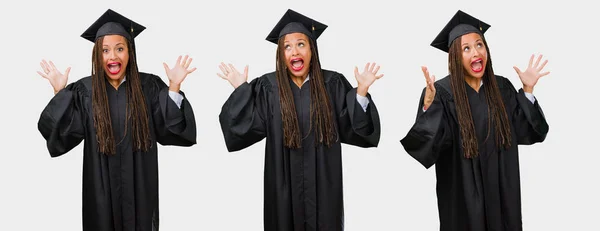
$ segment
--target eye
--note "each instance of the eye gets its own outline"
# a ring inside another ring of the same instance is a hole
[[[303,44],[302,42],[297,45],[300,47],[304,47],[304,42]]]
[[[284,47],[287,51],[288,50],[292,47],[291,46],[286,44]]]
[[[117,50],[121,52],[122,51],[125,49],[121,47],[120,46]]]
[[[483,43],[479,43],[477,44],[478,48],[482,48],[483,47]]]
[[[108,49],[103,49],[103,51],[102,49],[103,53],[107,53],[108,51]]]
[[[467,52],[471,49],[467,46],[465,46],[463,49],[464,52]]]

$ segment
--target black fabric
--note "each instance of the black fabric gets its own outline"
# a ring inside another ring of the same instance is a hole
[[[282,122],[277,81],[274,73],[269,73],[248,83],[241,84],[231,95],[223,106],[219,117],[227,148],[230,152],[238,151],[266,138],[264,182],[264,230],[344,230],[341,143],[364,147],[377,147],[380,136],[379,116],[375,105],[370,95],[366,95],[370,101],[366,113],[356,100],[356,89],[351,86],[344,76],[336,72],[323,70],[326,89],[331,101],[339,140],[330,147],[315,142],[313,132],[310,128],[310,81],[299,87],[290,82],[293,94],[302,137],[302,147],[296,150],[284,147]]]
[[[488,127],[488,106],[484,95],[487,90],[485,84],[481,88],[479,93],[466,84],[467,94],[471,108],[479,147],[479,156],[469,159],[465,158],[461,143],[460,133],[449,76],[435,82],[436,95],[432,105],[423,113],[423,105],[424,89],[419,106],[416,121],[406,136],[400,141],[407,153],[421,163],[424,167],[429,168],[435,164],[437,183],[436,187],[440,225],[440,230],[496,230],[511,231],[522,230],[519,160],[518,145],[528,145],[544,141],[549,128],[538,102],[532,104],[521,89],[518,93],[508,79],[500,76],[495,76],[509,117],[512,138],[511,147],[507,149],[497,147],[494,127]]]
[[[48,151],[52,157],[58,157],[68,152],[83,141],[84,142],[82,208],[83,212],[83,231],[143,231],[158,230],[159,220],[157,143],[165,145],[190,146],[196,144],[196,131],[195,118],[191,106],[185,97],[180,110],[168,95],[168,86],[157,76],[140,72],[141,81],[149,117],[152,145],[148,152],[134,151],[131,135],[131,124],[129,123],[125,132],[127,98],[126,87],[129,83],[125,81],[116,89],[107,83],[107,93],[117,153],[113,155],[100,154],[93,122],[92,107],[92,84],[91,77],[87,77],[70,84],[54,96],[41,114],[38,124],[38,129],[47,142]]]

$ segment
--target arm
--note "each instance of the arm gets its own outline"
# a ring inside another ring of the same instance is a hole
[[[371,96],[368,92],[368,89],[373,82],[384,75],[377,75],[379,66],[375,67],[375,63],[366,65],[364,72],[359,74],[357,68],[355,68],[355,75],[359,86],[354,89],[344,76],[340,74],[339,79],[333,89],[334,103],[337,117],[340,140],[340,142],[361,147],[375,147],[379,144],[381,130],[379,117],[377,108],[373,102]]]
[[[82,120],[82,111],[80,97],[78,90],[75,84],[70,84],[65,88],[58,91],[41,113],[38,123],[38,130],[46,141],[48,151],[52,157],[57,157],[62,155],[74,148],[84,139],[84,130]]]
[[[440,99],[438,94],[435,95],[433,100],[426,111],[423,110],[426,96],[426,89],[424,89],[420,99],[416,120],[406,136],[400,141],[407,153],[422,164],[424,167],[429,168],[436,162],[441,152],[451,146],[452,140],[452,133],[448,123],[448,118],[445,112],[443,103]]]
[[[187,56],[182,61],[180,55],[173,69],[169,68],[167,64],[163,63],[167,75],[169,79],[169,87],[158,76],[154,76],[154,85],[152,91],[152,113],[156,138],[158,143],[162,145],[191,146],[196,144],[196,132],[195,116],[191,105],[186,97],[184,92],[180,91],[181,84],[188,74],[192,73],[197,68],[188,69],[192,59]]]

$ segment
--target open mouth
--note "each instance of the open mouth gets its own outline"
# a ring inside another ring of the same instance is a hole
[[[292,70],[295,71],[299,71],[303,69],[304,67],[304,63],[302,58],[295,58],[290,61]]]
[[[114,74],[118,74],[120,72],[121,68],[121,63],[117,62],[111,62],[107,64],[107,68],[109,72],[109,73]]]
[[[484,61],[480,58],[477,59],[471,62],[471,67],[472,71],[477,72],[477,73],[482,71],[483,69],[483,65],[482,61]]]

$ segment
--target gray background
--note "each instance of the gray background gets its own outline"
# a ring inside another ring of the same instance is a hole
[[[13,1],[4,3],[0,10],[0,61],[2,77],[1,104],[0,215],[1,230],[81,230],[82,144],[60,158],[50,158],[44,140],[37,130],[37,121],[42,110],[54,94],[48,81],[37,75],[40,59],[52,59],[60,70],[72,67],[69,83],[90,74],[92,44],[78,36],[109,7],[149,28],[137,38],[139,70],[157,74],[167,81],[162,62],[173,65],[178,55],[191,55],[198,70],[189,76],[182,86],[195,110],[198,129],[198,144],[190,148],[159,147],[161,230],[262,230],[264,141],[237,153],[227,153],[218,121],[220,108],[234,88],[216,75],[220,61],[231,62],[241,70],[247,63],[250,67],[249,80],[275,69],[275,46],[264,39],[288,7],[330,26],[318,41],[323,68],[340,71],[356,87],[353,68],[374,61],[382,65],[383,78],[375,82],[369,91],[379,109],[383,126],[379,148],[364,149],[343,145],[344,194],[346,230],[437,230],[439,225],[435,192],[435,172],[424,168],[404,151],[399,142],[413,124],[421,89],[425,86],[420,66],[426,64],[439,79],[447,74],[447,55],[428,45],[455,12],[460,9],[492,25],[486,34],[494,63],[495,72],[510,79],[517,88],[522,85],[512,66],[517,65],[524,70],[532,53],[544,55],[549,61],[547,68],[552,73],[541,79],[534,91],[547,117],[551,129],[544,143],[520,147],[523,220],[525,230],[594,230],[599,219],[598,150],[597,94],[598,74],[598,8],[582,1],[438,1],[414,1],[407,3],[392,1],[333,2],[327,1],[214,1],[204,3],[169,0],[153,3],[142,1]]]

